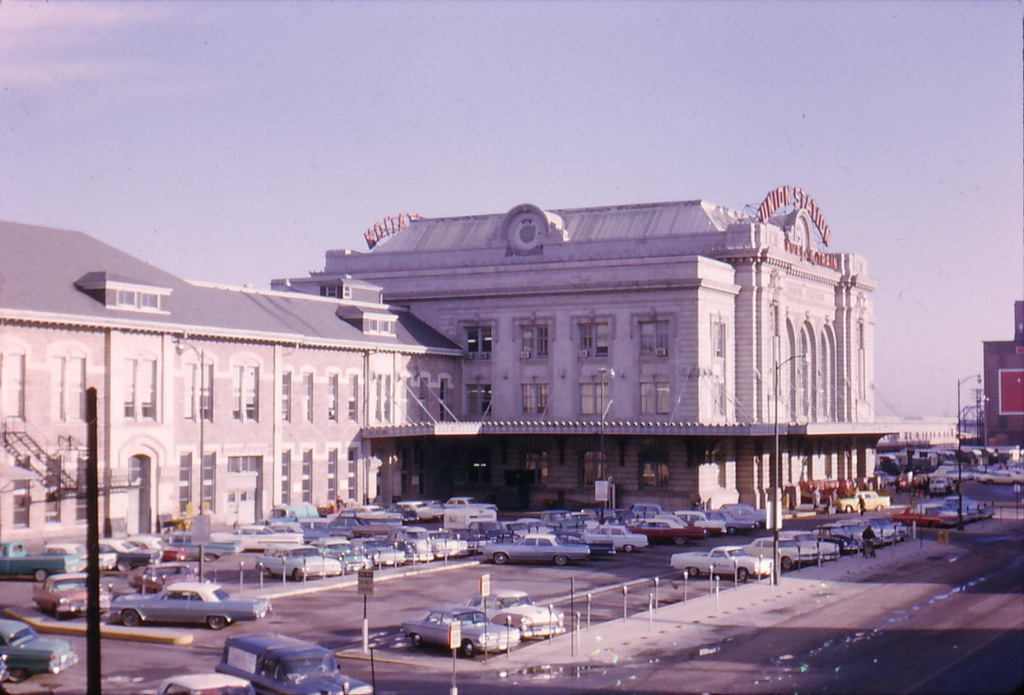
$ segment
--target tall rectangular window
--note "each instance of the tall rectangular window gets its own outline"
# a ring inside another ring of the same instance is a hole
[[[124,396],[124,417],[128,419],[156,419],[156,361],[147,359],[125,359]]]
[[[389,424],[392,420],[391,416],[392,412],[392,376],[389,374],[384,376],[383,393],[383,421]]]
[[[355,499],[360,499],[357,489],[357,470],[358,450],[354,447],[349,447],[347,454],[347,478],[348,484],[347,488],[349,497]]]
[[[580,382],[580,411],[581,415],[599,415],[603,413],[609,402],[611,391],[611,385],[605,381],[604,385],[600,382]]]
[[[213,421],[212,410],[213,364],[192,364],[187,366],[186,375],[186,389],[184,407],[185,419],[195,421],[200,412],[204,420]]]
[[[595,481],[604,479],[604,471],[601,462],[601,452],[597,451],[588,451],[581,453],[579,460],[579,473],[578,477],[580,485],[593,485]]]
[[[549,459],[548,454],[545,450],[544,452],[529,452],[524,455],[524,470],[532,472],[533,482],[539,484],[547,484],[548,480],[548,473]]]
[[[282,452],[280,482],[281,504],[291,504],[291,450],[285,450]]]
[[[301,501],[305,503],[312,503],[313,458],[313,450],[304,450],[302,454],[301,475]]]
[[[712,340],[714,357],[724,359],[726,352],[726,326],[723,321],[717,320],[712,323]]]
[[[641,392],[641,414],[665,414],[671,412],[671,407],[670,386],[668,382],[658,381],[652,382],[641,382],[640,386]]]
[[[181,455],[179,462],[179,472],[178,495],[179,514],[184,516],[187,512],[192,499],[192,482],[193,460],[192,453],[188,452]]]
[[[548,384],[532,382],[522,384],[522,412],[525,414],[541,414],[546,413],[548,406]]]
[[[54,392],[53,401],[56,419],[65,422],[83,420],[85,416],[85,358],[59,356],[54,359],[54,369],[53,378]]]
[[[491,402],[491,385],[478,383],[467,385],[467,415],[471,417],[479,416],[486,417],[489,413]]]
[[[6,417],[13,417],[24,419],[25,415],[25,355],[18,353],[7,353],[0,356],[0,389],[3,395],[3,412]]]
[[[348,405],[348,416],[350,421],[358,421],[359,417],[358,409],[359,399],[359,375],[351,375],[350,379]]]
[[[75,520],[78,522],[84,522],[88,520],[88,499],[86,494],[87,488],[87,468],[89,459],[87,455],[81,455],[77,457],[76,468],[76,487],[77,493],[75,497]],[[102,501],[99,501],[100,508],[102,508]]]
[[[314,381],[312,373],[307,372],[303,374],[303,403],[304,421],[310,423],[314,421]]]
[[[200,477],[201,479],[200,501],[202,510],[206,512],[215,512],[215,489],[216,467],[216,453],[205,453],[202,457]]]
[[[605,321],[596,322],[586,321],[578,323],[578,349],[580,358],[607,357],[609,348],[609,324]]]
[[[234,420],[258,422],[259,394],[259,366],[237,366],[235,370],[235,394]]]
[[[283,422],[291,422],[292,376],[291,372],[282,372],[281,395],[281,410],[280,417]]]
[[[338,449],[328,449],[327,480],[327,498],[329,502],[334,502],[338,497],[339,472],[339,453]]]
[[[58,491],[51,491],[47,493],[45,501],[45,523],[60,523],[61,519],[61,500]]]
[[[638,323],[640,342],[640,356],[667,356],[669,347],[669,324],[667,320],[660,320],[656,321],[642,321]]]
[[[339,417],[338,413],[339,403],[339,374],[330,374],[328,380],[328,410],[327,414],[329,422],[338,422]]]
[[[484,359],[489,358],[492,350],[492,330],[490,325],[474,325],[465,327],[466,349],[471,358]]]
[[[521,326],[521,357],[526,358],[547,358],[549,351],[549,336],[547,324],[530,324]]]
[[[19,528],[28,528],[30,520],[30,481],[12,481],[12,492],[13,526]]]

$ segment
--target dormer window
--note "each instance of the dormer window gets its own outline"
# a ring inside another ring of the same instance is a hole
[[[148,285],[127,278],[117,277],[105,272],[91,272],[79,279],[75,284],[79,289],[112,309],[132,311],[166,313],[168,309],[167,303],[171,293],[171,289]]]

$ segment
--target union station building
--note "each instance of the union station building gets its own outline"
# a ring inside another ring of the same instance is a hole
[[[814,201],[803,190],[784,186],[770,193],[758,209],[733,210],[701,200],[574,209],[546,209],[529,203],[489,215],[437,218],[402,215],[380,222],[367,232],[369,251],[328,250],[323,271],[272,282],[270,291],[187,282],[78,232],[0,222],[0,416],[0,538],[39,538],[84,528],[85,393],[97,389],[100,511],[108,531],[149,532],[168,520],[204,511],[222,525],[260,520],[278,503],[358,502],[471,495],[511,510],[656,501],[672,509],[739,501],[765,507],[773,487],[772,466],[777,432],[782,487],[871,477],[877,440],[887,431],[876,423],[873,401],[873,282],[862,257],[829,249],[830,231]]]

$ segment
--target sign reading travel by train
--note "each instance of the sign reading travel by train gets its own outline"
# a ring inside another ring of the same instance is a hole
[[[807,192],[798,187],[790,186],[783,186],[769,192],[758,208],[758,214],[761,222],[766,222],[780,207],[793,206],[806,210],[811,220],[820,232],[824,245],[829,246],[831,233],[829,227],[816,203]]]

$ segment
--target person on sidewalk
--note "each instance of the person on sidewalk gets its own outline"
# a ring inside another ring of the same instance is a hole
[[[866,505],[865,501],[863,497],[858,497],[858,504],[860,516],[864,516],[866,509]]]
[[[872,528],[869,524],[864,530],[862,534],[863,548],[862,547],[864,558],[875,558],[875,554],[874,541],[876,537]]]

